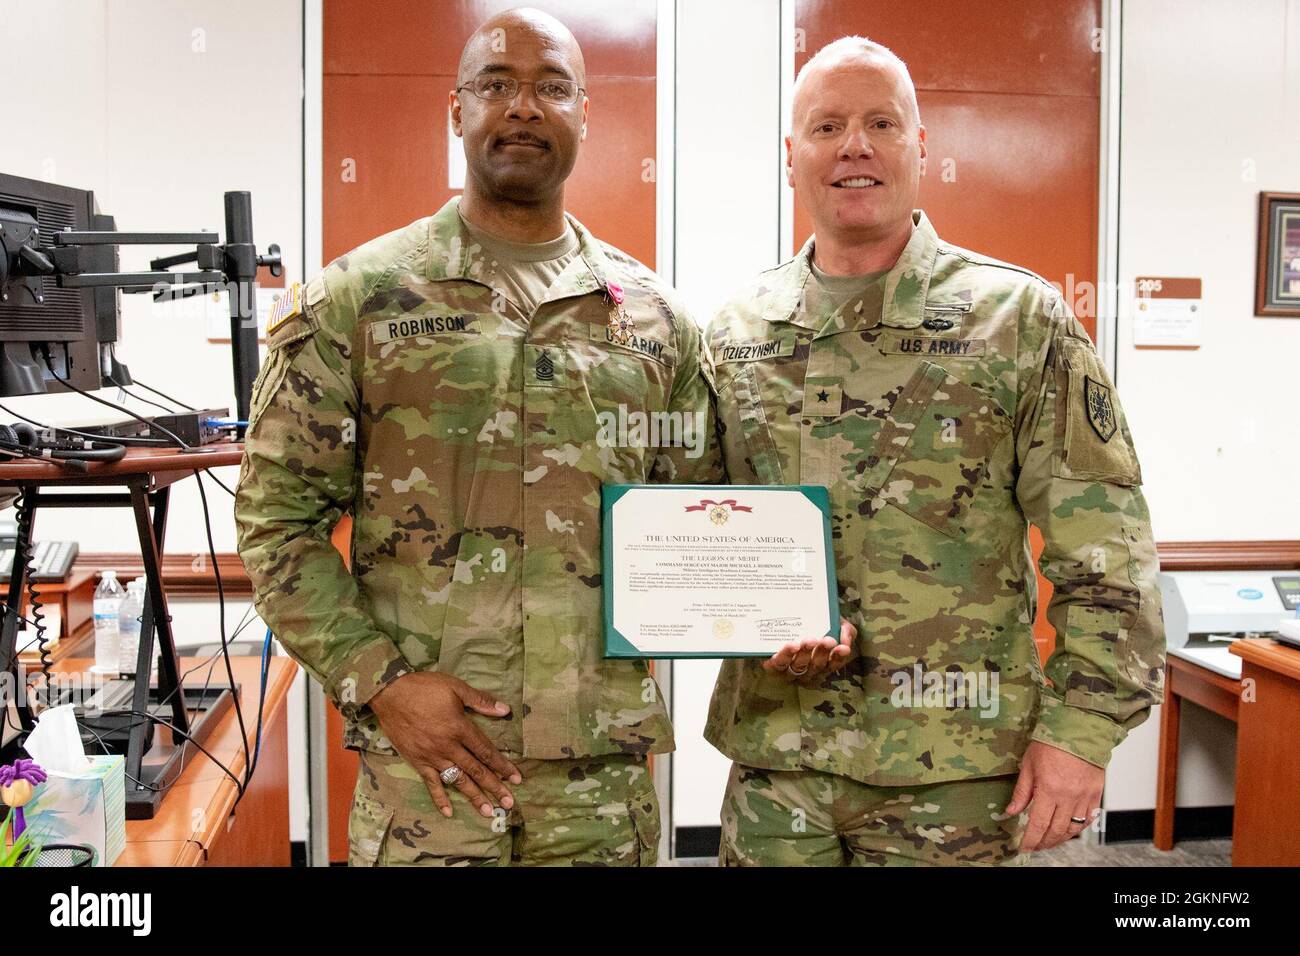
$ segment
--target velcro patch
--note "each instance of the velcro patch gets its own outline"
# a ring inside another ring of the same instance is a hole
[[[842,386],[839,384],[808,382],[805,387],[803,407],[803,415],[813,417],[829,417],[839,415],[842,407]]]
[[[566,387],[565,362],[565,352],[560,348],[552,346],[525,345],[524,366],[525,385],[530,387],[561,388]]]
[[[969,357],[984,356],[986,347],[986,339],[964,339],[939,337],[893,336],[884,339],[880,350],[886,354],[912,354],[945,357]]]
[[[382,318],[371,321],[370,326],[371,339],[378,345],[399,339],[448,333],[480,335],[479,318],[475,313],[448,316],[436,315],[410,316],[399,318]]]
[[[603,342],[633,351],[660,363],[670,365],[675,364],[675,349],[662,342],[633,332],[623,333],[616,332],[611,326],[592,324],[589,328],[589,340]]]
[[[1111,388],[1085,375],[1084,399],[1089,423],[1103,442],[1109,442],[1117,430],[1117,423],[1111,399]]]
[[[796,341],[792,338],[733,342],[724,342],[713,349],[713,358],[715,365],[731,362],[745,362],[793,355]]]
[[[1063,477],[1107,482],[1124,486],[1140,485],[1142,481],[1140,468],[1121,422],[1122,414],[1116,393],[1095,350],[1089,341],[1069,336],[1060,343],[1056,357],[1057,401],[1056,453],[1053,460],[1053,474]]]
[[[294,282],[276,298],[267,322],[266,333],[268,337],[287,322],[302,313],[302,287],[300,283]]]

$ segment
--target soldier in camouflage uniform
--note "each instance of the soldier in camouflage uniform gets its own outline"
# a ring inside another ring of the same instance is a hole
[[[924,137],[907,68],[890,52],[861,38],[844,38],[811,59],[798,80],[787,157],[789,180],[812,215],[816,233],[796,258],[769,271],[722,309],[708,330],[727,471],[733,483],[826,485],[831,493],[841,610],[860,635],[847,647],[829,642],[764,662],[724,661],[713,698],[705,736],[735,762],[724,800],[721,860],[725,865],[1023,863],[1025,851],[1052,846],[1080,832],[1098,808],[1109,754],[1161,697],[1164,646],[1155,552],[1134,444],[1110,381],[1085,331],[1053,287],[1029,271],[946,244],[914,204],[925,158]],[[1042,668],[1032,635],[1038,595],[1027,530],[1032,522],[1045,539],[1041,568],[1055,589],[1047,613],[1058,634],[1056,651]]]
[[[668,713],[645,661],[602,659],[600,489],[603,482],[720,481],[707,362],[698,328],[651,270],[595,238],[563,211],[564,186],[586,128],[583,58],[571,33],[547,15],[521,9],[492,19],[468,42],[451,104],[454,128],[465,138],[468,172],[464,195],[433,215],[367,243],[332,262],[268,328],[269,355],[256,383],[236,506],[240,552],[254,585],[256,606],[289,652],[321,683],[346,718],[345,744],[362,758],[349,822],[351,864],[654,864],[660,817],[646,758],[674,749]],[[701,429],[666,448],[601,440],[597,415],[619,411],[677,413]],[[346,511],[354,515],[351,572],[330,543],[331,528]]]

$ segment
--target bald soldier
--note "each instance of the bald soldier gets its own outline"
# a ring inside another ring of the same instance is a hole
[[[1050,285],[1030,271],[946,244],[915,205],[927,151],[912,83],[903,62],[880,45],[852,36],[830,44],[808,62],[795,83],[792,134],[786,139],[788,180],[812,218],[816,233],[794,259],[768,271],[720,311],[707,332],[719,393],[720,426],[729,478],[738,483],[827,485],[843,615],[859,630],[856,639],[784,652],[765,662],[724,661],[712,702],[705,736],[734,762],[722,807],[723,864],[999,864],[1023,861],[1022,852],[1052,847],[1083,830],[1098,809],[1110,752],[1160,699],[1164,647],[1154,548],[1134,444],[1109,378],[1083,328]],[[1040,528],[1045,544],[1040,567],[1055,589],[1047,611],[1058,641],[1044,672],[1032,637],[1037,599],[1028,525]]]
[[[521,8],[487,21],[467,43],[449,101],[452,130],[464,140],[468,176],[460,201],[339,257],[303,289],[300,304],[271,324],[268,358],[256,384],[236,508],[241,554],[254,585],[256,607],[291,654],[323,685],[346,719],[345,745],[361,753],[349,827],[351,864],[654,864],[660,821],[646,756],[674,748],[668,714],[646,662],[602,659],[600,489],[603,482],[719,481],[720,471],[700,332],[673,295],[645,266],[598,240],[564,210],[565,184],[587,132],[584,56],[570,32],[549,15]],[[673,413],[684,425],[669,447],[650,448],[601,433],[599,415]],[[330,543],[331,528],[348,511],[354,515],[351,572]]]

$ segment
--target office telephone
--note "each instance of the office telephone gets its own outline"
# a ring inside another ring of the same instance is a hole
[[[33,582],[56,582],[65,580],[79,552],[79,544],[73,541],[41,541],[31,543],[32,577]],[[16,521],[0,521],[0,581],[7,581],[12,576],[17,532]]]

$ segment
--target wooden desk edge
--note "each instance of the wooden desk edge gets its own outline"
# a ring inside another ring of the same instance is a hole
[[[213,786],[213,792],[204,814],[204,825],[200,831],[190,834],[160,834],[154,839],[127,836],[127,849],[114,865],[123,866],[138,865],[130,861],[132,847],[143,843],[164,842],[177,844],[177,855],[171,866],[197,865],[202,862],[234,806],[238,795],[234,782],[223,773],[220,779],[209,783],[194,780],[197,775],[211,768],[211,761],[199,752],[173,785],[173,789],[189,784]],[[264,727],[270,725],[280,709],[287,704],[289,690],[299,669],[297,663],[285,656],[271,658],[268,672],[264,714]],[[244,679],[241,694],[250,755],[256,743],[256,720],[257,684]],[[238,744],[238,719],[232,707],[222,718],[205,745],[210,751],[218,748],[216,742],[230,737]],[[235,755],[224,763],[237,778],[246,768],[243,746],[237,746]],[[127,821],[131,829],[147,828],[152,820]],[[232,658],[232,662],[258,664],[257,657]],[[194,665],[198,659],[181,658],[182,670]]]
[[[206,824],[201,833],[193,834],[188,842],[198,845],[205,858],[220,827],[224,826],[238,799],[238,791],[233,781],[223,774],[213,801],[206,816]],[[266,702],[264,710],[264,726],[269,726],[280,707],[286,703],[290,687],[298,669],[297,663],[286,657],[272,660],[273,666],[278,659],[280,666],[270,668],[267,679]],[[249,733],[248,746],[250,756],[256,744],[256,719],[250,720],[247,696],[256,689],[245,686],[241,692],[241,704],[245,705],[245,725]],[[227,762],[228,769],[239,778],[247,766],[244,749],[240,746],[234,759]],[[232,707],[223,718],[214,735],[226,734],[237,727],[238,719]],[[193,771],[199,763],[191,763],[186,772]],[[185,773],[176,783],[185,784]],[[252,713],[256,713],[254,696]]]
[[[1240,657],[1246,662],[1268,669],[1300,682],[1300,649],[1294,648],[1270,638],[1249,638],[1236,641],[1229,648],[1230,652]]]
[[[176,448],[133,448],[120,461],[91,463],[85,472],[72,471],[65,467],[47,462],[18,460],[0,462],[0,483],[29,482],[56,484],[103,483],[106,479],[144,474],[185,473],[208,468],[238,465],[242,462],[243,443],[220,442],[196,447],[195,452],[185,452]]]

